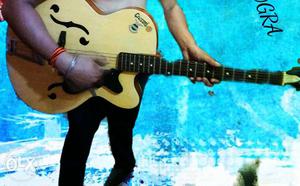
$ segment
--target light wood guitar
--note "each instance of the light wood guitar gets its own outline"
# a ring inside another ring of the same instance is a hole
[[[65,47],[70,53],[82,54],[95,57],[105,57],[109,62],[106,68],[115,70],[111,72],[116,74],[117,79],[110,81],[112,85],[105,85],[99,88],[95,88],[76,94],[70,94],[63,90],[63,78],[57,72],[38,56],[29,48],[19,40],[12,30],[9,30],[8,41],[7,63],[11,81],[18,96],[28,105],[37,110],[48,113],[63,113],[75,108],[93,96],[99,96],[107,100],[111,103],[121,108],[128,109],[136,107],[140,101],[140,88],[135,76],[139,73],[173,75],[178,75],[190,77],[201,77],[216,78],[222,81],[241,81],[257,83],[265,83],[279,85],[292,84],[298,88],[300,69],[294,68],[288,72],[269,72],[262,70],[245,70],[223,67],[212,67],[202,62],[179,60],[171,63],[159,57],[156,52],[157,46],[157,28],[155,23],[150,15],[146,11],[139,8],[129,8],[118,11],[111,14],[105,14],[99,10],[91,0],[47,0],[41,4],[36,8],[48,30],[51,36],[58,41],[58,44]]]

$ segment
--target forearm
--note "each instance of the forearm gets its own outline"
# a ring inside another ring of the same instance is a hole
[[[204,51],[200,48],[197,45],[193,37],[188,28],[187,22],[184,14],[182,10],[178,5],[176,0],[160,0],[161,3],[164,9],[164,12],[165,16],[169,29],[173,35],[180,47],[183,55],[184,59],[189,60],[194,60],[198,61],[205,62],[213,66],[220,66],[220,64],[218,63]],[[207,78],[203,77],[194,77],[190,79],[193,81],[202,81],[208,86],[212,86],[214,82],[215,83],[219,81],[215,79],[208,80]]]
[[[48,32],[40,17],[34,8],[44,0],[7,0],[3,8],[3,16],[7,21],[9,25],[20,38],[29,46],[35,51],[41,55],[46,59],[49,59],[53,51],[57,48],[57,44],[55,42],[51,37]]]
[[[185,16],[182,10],[178,5],[177,3],[172,6],[167,8],[165,8],[164,12],[167,23],[170,30],[170,31],[176,40],[182,50],[183,50],[191,44],[194,44],[195,42],[193,37],[189,31],[186,20]]]

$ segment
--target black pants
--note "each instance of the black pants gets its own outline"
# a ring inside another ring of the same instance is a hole
[[[98,97],[93,97],[77,108],[68,113],[69,126],[69,130],[66,137],[62,153],[60,170],[59,183],[60,186],[82,186],[85,173],[85,167],[94,135],[98,128],[101,120],[105,117],[107,117],[108,123],[108,131],[111,149],[115,162],[114,167],[121,168],[129,170],[133,170],[135,164],[135,160],[132,148],[132,132],[137,116],[139,108],[131,109],[129,110],[121,109]]]

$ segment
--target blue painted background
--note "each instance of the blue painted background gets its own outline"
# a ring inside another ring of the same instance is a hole
[[[286,181],[280,177],[290,178],[289,185],[300,185],[294,173],[299,170],[300,163],[297,159],[299,147],[299,112],[300,96],[293,88],[274,86],[224,82],[211,88],[205,87],[202,83],[192,84],[187,78],[177,77],[151,76],[146,88],[139,116],[135,127],[134,146],[138,166],[132,185],[170,185],[197,184],[204,183],[206,173],[205,168],[211,171],[207,179],[212,175],[221,176],[229,183],[222,183],[230,185],[240,165],[259,157],[262,161],[261,183],[268,183],[274,179],[274,184],[285,185]],[[274,33],[272,37],[267,35],[268,30],[261,26],[263,21],[256,10],[258,3],[253,0],[246,2],[234,0],[228,1],[211,0],[207,1],[192,0],[186,1],[178,1],[185,12],[189,24],[189,28],[194,36],[199,46],[225,66],[247,69],[258,68],[272,70],[288,70],[297,65],[297,60],[300,56],[300,17],[299,13],[300,3],[296,0],[285,1],[269,0],[268,2],[275,6],[280,21],[275,25],[285,30],[281,33]],[[7,169],[7,156],[13,154],[25,158],[32,158],[38,163],[29,179],[21,180],[22,184],[41,185],[56,185],[60,149],[68,126],[65,118],[61,115],[46,115],[35,111],[29,108],[15,96],[7,74],[5,54],[6,23],[0,23],[0,148],[1,157],[0,185],[17,185],[19,171]],[[104,122],[94,143],[92,153],[90,157],[86,181],[87,185],[102,183],[112,164],[103,163],[103,157],[108,158],[112,162],[107,145],[106,126]],[[149,12],[154,16],[159,28],[159,49],[167,59],[173,60],[181,58],[181,52],[168,30],[161,7],[157,1],[149,1],[147,7]],[[205,185],[220,185],[212,177]],[[165,171],[160,171],[154,166],[166,167]],[[210,96],[208,91],[213,91],[216,95]],[[201,177],[195,181],[194,174]],[[189,174],[185,174],[184,170],[188,170]],[[101,147],[107,149],[102,152]],[[195,160],[197,165],[193,167]]]

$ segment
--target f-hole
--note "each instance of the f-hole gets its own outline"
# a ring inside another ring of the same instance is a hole
[[[58,44],[59,46],[64,48],[66,44],[66,33],[67,35],[66,31],[61,31],[60,36],[59,34]]]

